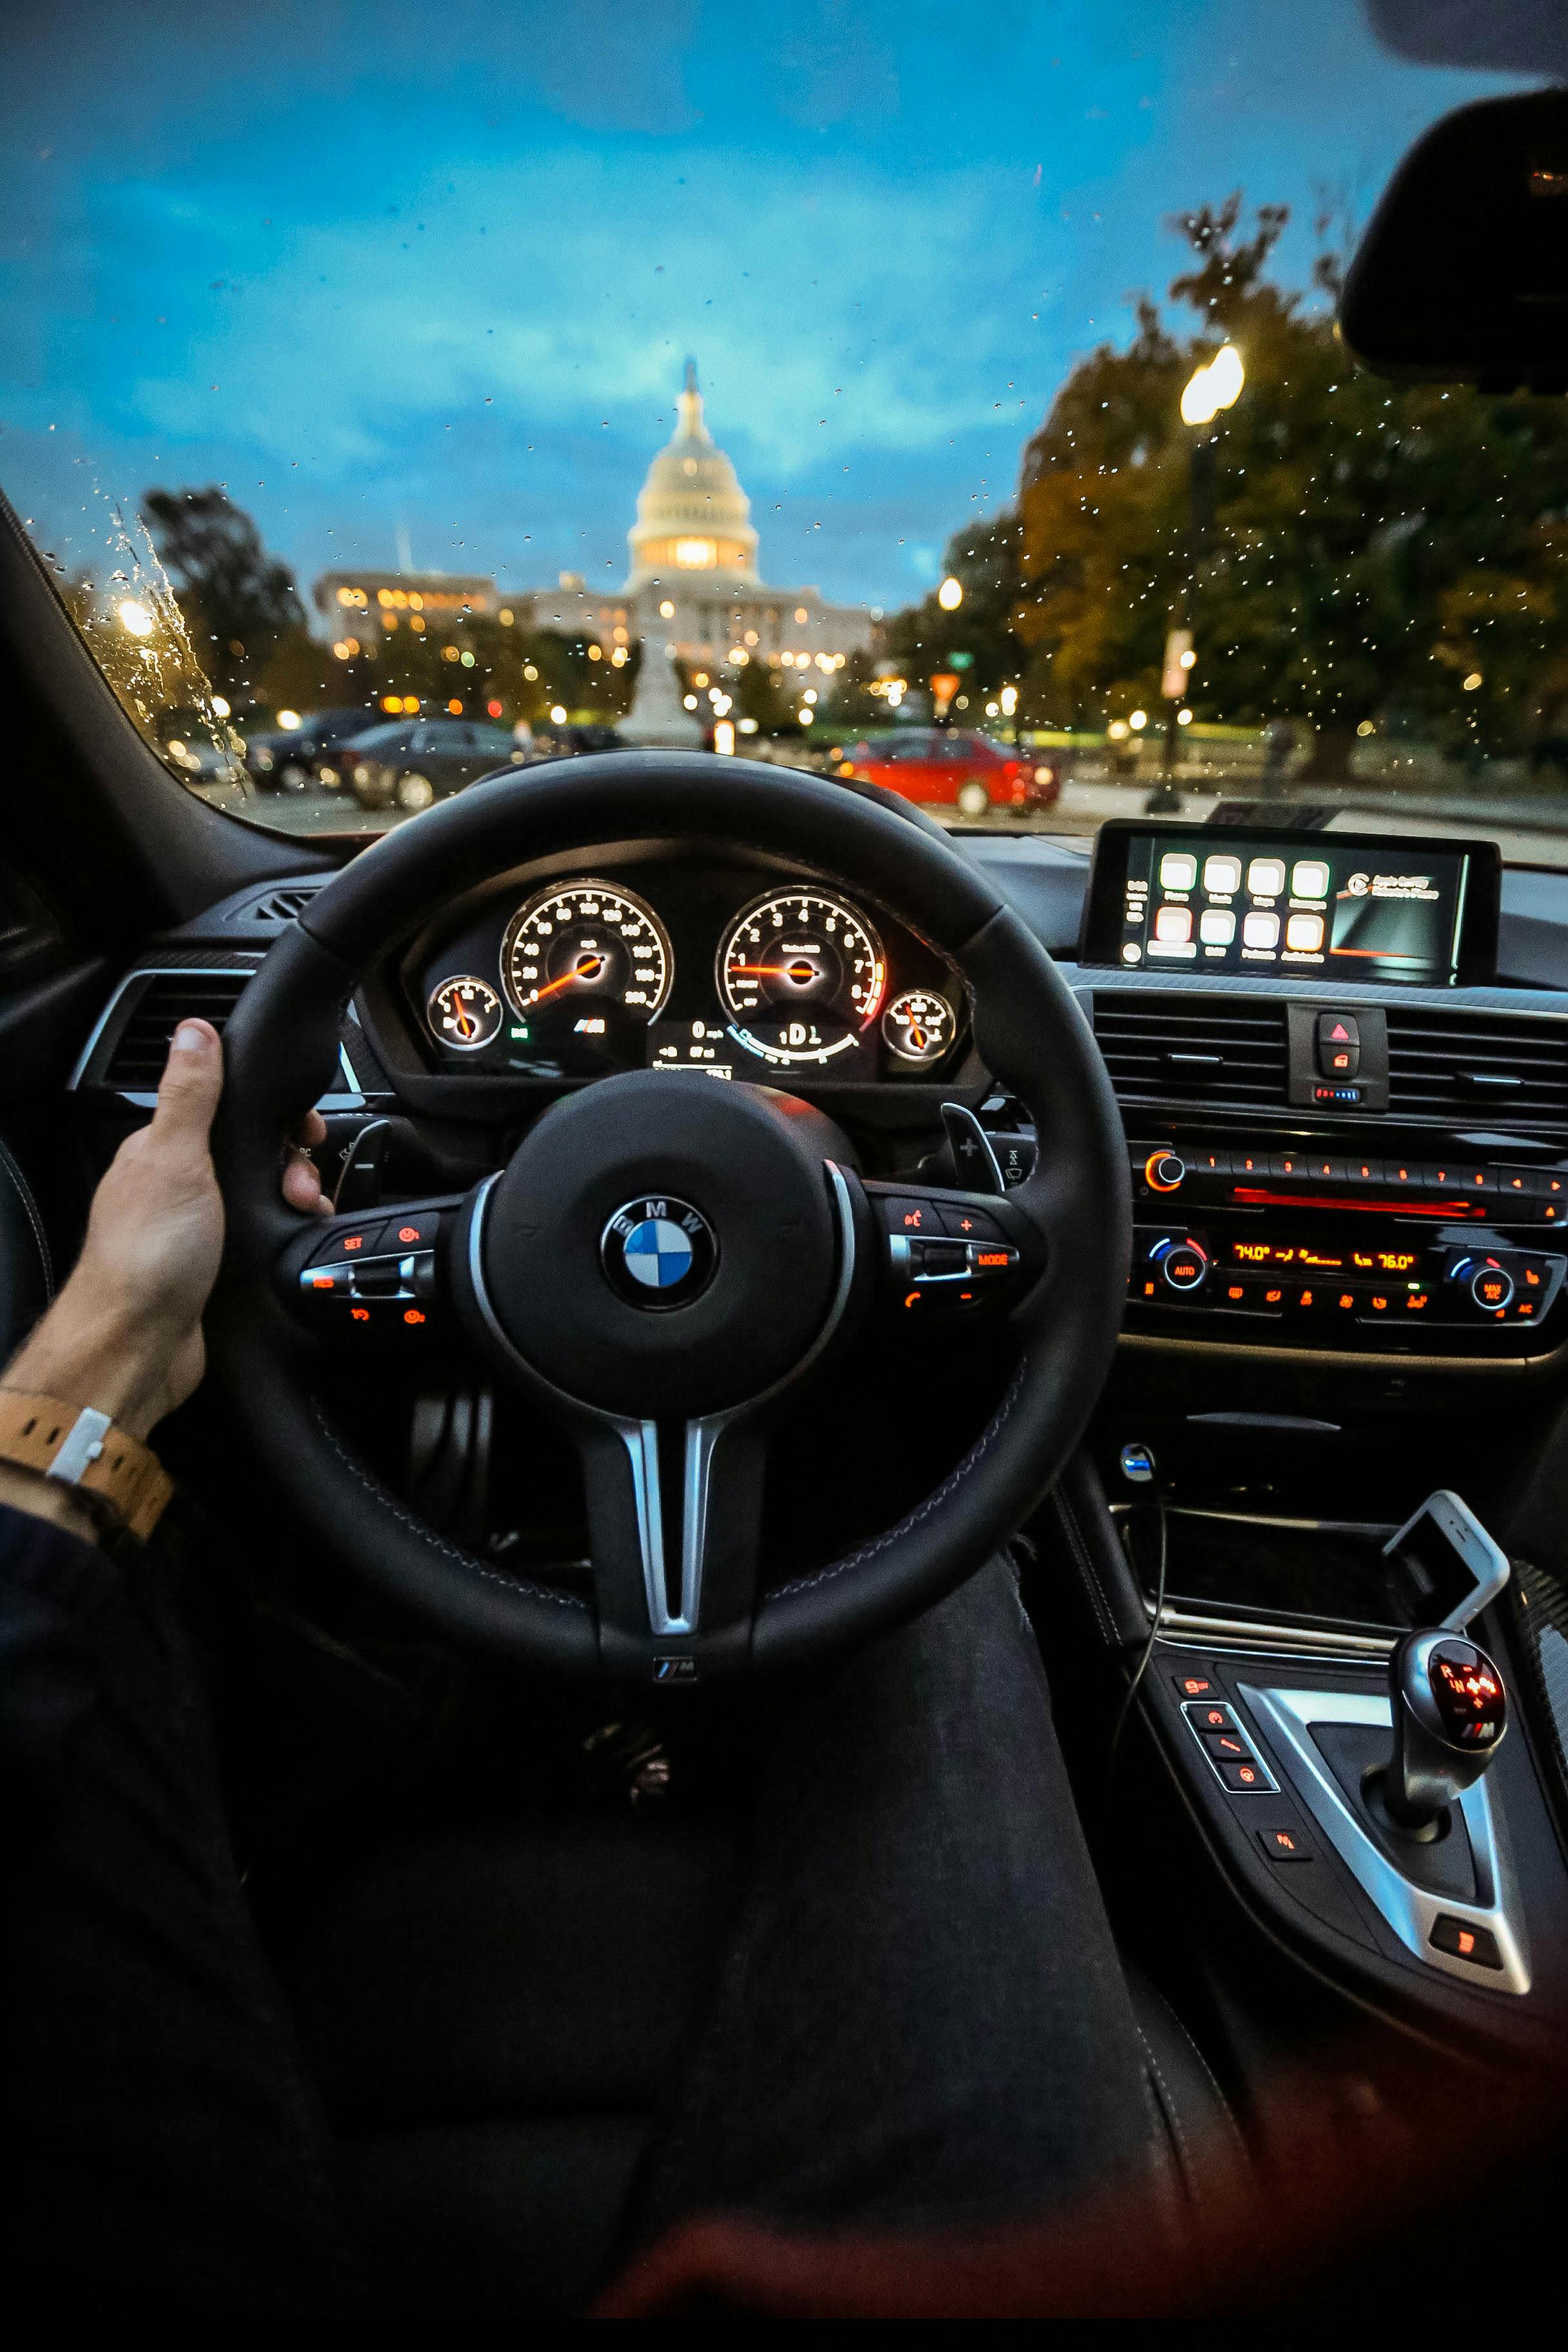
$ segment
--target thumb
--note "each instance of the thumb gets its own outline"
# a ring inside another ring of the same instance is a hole
[[[160,1087],[151,1132],[162,1143],[193,1143],[205,1150],[224,1081],[222,1046],[215,1027],[202,1019],[182,1021],[174,1032]]]

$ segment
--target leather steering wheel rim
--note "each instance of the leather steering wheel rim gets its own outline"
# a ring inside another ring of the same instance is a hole
[[[878,800],[799,772],[699,754],[623,752],[575,760],[478,785],[383,836],[317,894],[247,985],[226,1034],[226,1086],[214,1150],[229,1219],[225,1270],[208,1323],[214,1369],[269,1475],[340,1560],[447,1636],[558,1671],[616,1672],[592,1605],[467,1550],[426,1526],[340,1440],[310,1390],[309,1347],[279,1296],[278,1259],[311,1223],[281,1202],[277,1176],[285,1139],[331,1082],[342,1006],[365,971],[453,897],[549,854],[655,837],[762,848],[889,909],[956,963],[973,992],[975,1041],[987,1068],[1025,1103],[1041,1139],[1035,1173],[1008,1196],[1045,1239],[1045,1271],[1008,1321],[1018,1363],[1000,1406],[968,1454],[921,1503],[872,1542],[762,1595],[736,1664],[774,1667],[895,1626],[947,1595],[1007,1541],[1049,1490],[1083,1431],[1108,1373],[1121,1324],[1131,1243],[1130,1181],[1121,1118],[1088,1021],[1046,950],[979,870],[936,832]]]

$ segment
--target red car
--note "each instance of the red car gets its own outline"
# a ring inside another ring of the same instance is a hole
[[[982,818],[993,810],[1035,812],[1055,805],[1061,785],[1055,761],[1017,755],[976,732],[955,729],[910,729],[848,746],[839,772],[877,784],[920,803],[952,806],[964,818]]]

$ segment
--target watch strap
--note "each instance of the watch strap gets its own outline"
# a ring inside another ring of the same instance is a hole
[[[173,1484],[153,1452],[98,1410],[64,1403],[55,1398],[0,1389],[0,1460],[69,1486],[109,1525],[125,1529],[142,1542],[151,1535],[173,1494]]]

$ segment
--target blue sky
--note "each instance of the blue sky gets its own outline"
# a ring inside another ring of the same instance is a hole
[[[0,89],[0,484],[68,562],[87,558],[108,504],[153,484],[226,483],[302,580],[345,562],[392,563],[400,524],[418,565],[492,571],[511,585],[551,583],[563,567],[618,582],[637,487],[670,424],[682,358],[698,356],[712,425],[752,498],[765,576],[891,607],[923,591],[951,531],[1010,498],[1022,446],[1077,353],[1129,332],[1129,293],[1166,284],[1180,258],[1163,215],[1235,188],[1295,207],[1284,266],[1304,278],[1322,195],[1358,220],[1420,126],[1501,80],[1402,63],[1376,49],[1356,0],[552,0],[414,6],[405,0],[321,0],[236,12],[182,0],[64,0],[8,28]]]

